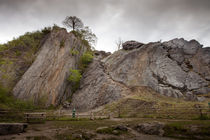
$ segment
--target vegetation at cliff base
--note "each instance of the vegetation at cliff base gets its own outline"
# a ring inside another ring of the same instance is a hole
[[[14,98],[7,90],[8,89],[3,88],[0,84],[0,109],[15,109],[19,110],[28,109],[34,109],[39,108],[34,106],[32,101],[24,101],[17,99]]]
[[[35,108],[32,101],[22,101],[14,98],[12,94],[12,90],[17,82],[21,77],[34,61],[36,57],[36,53],[38,52],[42,45],[41,45],[46,39],[48,35],[52,30],[52,28],[50,27],[45,27],[44,29],[32,32],[28,32],[23,35],[8,42],[4,44],[0,44],[0,109],[31,109]]]

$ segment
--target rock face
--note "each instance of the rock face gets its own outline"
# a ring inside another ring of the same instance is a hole
[[[183,98],[187,100],[199,100],[196,95],[204,94],[208,94],[210,90],[210,48],[203,48],[196,40],[187,41],[181,38],[182,39],[174,39],[167,42],[156,42],[144,44],[132,41],[124,43],[122,49],[107,57],[96,57],[85,73],[81,82],[80,88],[73,96],[72,102],[71,106],[79,109],[88,110],[110,102],[131,94],[130,88],[135,87],[147,86],[159,93],[166,96],[178,98]]]
[[[13,90],[13,93],[17,98],[27,100],[33,100],[36,104],[43,103],[48,106],[51,104],[54,105],[58,105],[68,97],[71,93],[67,79],[70,74],[70,69],[76,69],[77,67],[80,56],[87,50],[87,47],[83,45],[81,41],[75,37],[72,33],[67,33],[66,29],[57,29],[52,31],[48,38],[43,45],[36,59],[29,69],[25,73],[22,77],[20,81],[18,82]],[[76,55],[74,55],[69,52],[74,51],[80,52]]]
[[[135,41],[128,41],[122,44],[122,48],[126,50],[130,50],[139,48],[143,45],[145,44]]]
[[[23,123],[0,123],[0,135],[1,135],[16,134],[24,132],[28,125],[29,124]]]
[[[79,111],[88,110],[100,106],[119,99],[129,94],[130,93],[130,89],[128,88],[123,84],[117,81],[114,81],[107,71],[106,72],[106,68],[101,60],[104,57],[108,55],[106,54],[98,52],[97,52],[92,63],[89,66],[86,71],[83,75],[83,78],[81,79],[80,88],[77,92],[73,94],[73,99],[71,105],[72,108],[76,107],[75,108],[81,110]]]

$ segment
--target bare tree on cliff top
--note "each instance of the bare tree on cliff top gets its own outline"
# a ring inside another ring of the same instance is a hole
[[[63,26],[64,24],[65,26],[73,29],[73,31],[76,29],[84,28],[82,27],[84,26],[83,23],[80,18],[79,18],[75,16],[67,16],[63,22]]]

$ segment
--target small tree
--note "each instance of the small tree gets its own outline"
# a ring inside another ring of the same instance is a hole
[[[83,28],[84,24],[83,26],[83,23],[80,18],[79,18],[75,16],[67,16],[63,22],[63,25],[69,28],[72,28],[74,32],[75,29],[78,29]]]
[[[120,50],[122,48],[123,40],[119,37],[117,41],[115,42],[117,46],[117,50]]]
[[[91,30],[88,26],[85,26],[84,28],[78,31],[82,36],[83,41],[84,40],[87,40],[89,44],[93,47],[96,45],[97,41],[97,37],[96,36]]]

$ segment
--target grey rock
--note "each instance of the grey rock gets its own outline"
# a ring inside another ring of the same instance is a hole
[[[178,90],[171,88],[173,87],[168,87],[163,85],[159,85],[159,89],[158,92],[163,95],[170,97],[179,98],[183,97],[183,94]]]
[[[123,42],[122,46],[124,50],[130,50],[139,48],[143,45],[145,44],[135,41],[128,41],[124,43]]]
[[[82,134],[73,134],[72,137],[74,139],[82,139]]]
[[[94,53],[94,59],[96,60],[100,60],[110,55],[112,54],[109,52],[108,53],[104,51],[99,51],[95,50]]]
[[[16,85],[13,91],[14,96],[20,99],[28,100],[32,100],[36,104],[43,102],[46,106],[53,105],[57,105],[66,100],[71,94],[71,90],[66,90],[69,85],[67,79],[70,74],[69,69],[76,69],[79,61],[79,57],[85,52],[87,47],[83,45],[81,41],[76,38],[72,33],[68,33],[64,28],[60,30],[53,30],[50,35],[46,41],[43,45],[36,59],[29,69],[25,73],[20,80]],[[69,52],[74,49],[80,53],[78,55],[72,56]],[[61,46],[61,42],[64,42],[63,46]]]
[[[210,88],[208,87],[203,87],[199,89],[193,91],[193,94],[198,95],[202,94],[206,94],[210,93]]]
[[[204,94],[209,91],[204,87],[208,87],[210,84],[208,80],[210,76],[210,60],[209,49],[203,48],[196,40],[187,41],[181,38],[182,39],[176,39],[166,42],[152,42],[144,45],[144,44],[134,41],[128,41],[123,44],[123,49],[112,54],[101,51],[94,51],[94,60],[88,67],[84,73],[80,83],[80,87],[72,97],[71,104],[67,103],[64,103],[67,108],[75,108],[80,111],[87,111],[120,99],[131,94],[133,87],[149,87],[160,94],[171,97],[195,100],[196,98],[196,92],[201,92]],[[60,104],[71,96],[71,86],[68,82],[67,79],[70,74],[69,69],[77,69],[80,57],[86,50],[87,47],[83,45],[81,41],[72,34],[62,30],[58,31],[53,31],[43,45],[35,61],[22,77],[13,90],[13,94],[18,98],[28,100],[33,99],[34,103],[39,103],[39,100],[45,99],[48,106],[51,104],[56,105]],[[74,56],[69,53],[71,49],[75,49],[80,53]],[[60,47],[60,42],[65,40],[64,46]]]
[[[25,132],[26,127],[27,129],[28,124],[24,123],[0,123],[0,135],[3,135],[16,134]]]
[[[206,98],[204,97],[197,97],[197,101],[202,102],[206,100]]]
[[[71,103],[67,101],[66,100],[63,104],[63,108],[70,108]]]
[[[187,54],[192,55],[196,54],[196,53],[200,47],[201,48],[202,48],[202,44],[201,46],[200,43],[195,40],[191,40],[185,44],[183,48],[184,53]]]
[[[185,70],[183,71],[188,72],[190,70],[186,64],[187,63],[182,63],[181,66],[182,70]]]
[[[166,56],[167,52],[163,49],[162,48],[158,48],[153,54],[152,59],[153,59],[151,65],[150,63],[150,67],[153,72],[160,82],[164,83],[165,84],[173,86],[179,88],[184,88],[185,78],[187,75],[176,62],[172,60]]]
[[[98,60],[93,60],[93,61],[89,66],[84,74],[80,84],[80,89],[73,95],[71,104],[71,108],[76,108],[77,110],[84,111],[98,107],[114,101],[124,97],[130,93],[130,89],[128,88],[124,85],[119,82],[113,80],[108,73],[105,72],[105,68],[103,64]]]
[[[197,96],[192,93],[193,92],[188,91],[185,95],[185,100],[193,101],[197,101]]]
[[[184,54],[183,49],[177,48],[169,50],[169,54],[170,58],[176,61],[177,63],[182,64],[185,58],[184,59]]]
[[[199,49],[197,54],[191,59],[190,60],[190,64],[192,65],[193,71],[194,71],[200,75],[204,78],[209,81],[210,79],[210,69],[209,71],[210,65],[210,48],[201,48],[203,49]]]
[[[120,124],[122,125],[113,126],[114,129],[117,130],[124,131],[128,131],[128,128],[124,125]]]
[[[109,129],[109,127],[105,126],[103,127],[99,127],[96,129],[96,133],[98,131],[102,131],[106,129]]]
[[[200,77],[197,73],[190,71],[187,76],[186,79],[185,85],[187,86],[187,89],[191,90],[198,89],[203,87],[208,86],[209,83],[204,79]]]
[[[171,97],[178,98],[183,98],[187,100],[197,101],[197,96],[192,91],[198,90],[208,86],[210,81],[205,80],[201,74],[196,71],[193,64],[199,64],[199,68],[206,67],[203,75],[208,75],[209,70],[209,66],[201,60],[200,56],[207,51],[201,51],[205,48],[202,48],[194,41],[189,42],[183,39],[175,39],[170,41],[161,43],[159,42],[154,42],[146,44],[138,48],[129,51],[121,50],[117,51],[113,54],[102,57],[95,58],[92,64],[88,68],[86,72],[84,73],[80,88],[73,96],[71,107],[75,106],[75,107],[79,109],[84,110],[92,109],[105,104],[115,101],[132,93],[131,89],[134,87],[149,87],[160,94]],[[185,51],[189,51],[188,54],[184,53],[184,48],[186,44],[188,45],[192,44],[194,46],[186,49]],[[191,53],[189,52],[193,50],[197,50]],[[208,54],[204,57],[208,58]]]
[[[163,127],[164,129],[165,124],[158,122],[154,122],[152,123],[146,123],[138,124],[137,127],[136,125],[134,129],[141,133],[153,135],[158,135],[163,136],[164,132]]]
[[[174,39],[166,42],[161,43],[168,48],[173,49],[174,49],[178,48],[183,49],[184,45],[188,42],[182,38],[179,39],[177,38]]]

